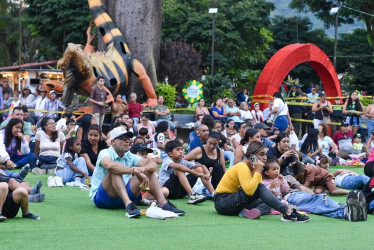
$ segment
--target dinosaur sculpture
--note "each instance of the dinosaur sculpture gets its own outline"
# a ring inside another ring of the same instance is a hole
[[[87,96],[91,93],[92,88],[98,76],[103,76],[105,79],[105,87],[113,95],[125,93],[131,73],[134,73],[137,79],[141,82],[147,96],[147,105],[153,108],[157,103],[157,98],[151,81],[142,64],[131,56],[129,49],[123,36],[110,17],[103,8],[101,0],[88,0],[91,13],[93,17],[93,21],[100,33],[107,48],[105,52],[96,52],[91,43],[94,37],[90,35],[91,22],[87,32],[87,43],[83,49],[83,45],[69,43],[62,58],[58,62],[58,66],[63,70],[65,79],[63,103],[70,103],[74,93],[76,93]],[[106,102],[113,101],[113,96],[110,95]]]

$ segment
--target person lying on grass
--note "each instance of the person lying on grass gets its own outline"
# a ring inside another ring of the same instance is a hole
[[[210,180],[210,172],[205,166],[197,163],[187,161],[183,159],[183,154],[184,150],[182,144],[178,140],[168,141],[165,147],[165,151],[169,157],[164,158],[161,167],[159,174],[159,181],[160,185],[167,190],[167,197],[171,199],[179,199],[184,198],[187,194],[189,197],[188,204],[197,204],[205,201],[206,197],[203,195],[195,194],[192,189],[199,177],[200,177],[203,183],[208,189],[211,194],[213,194],[214,190]],[[190,173],[187,176],[186,173]]]
[[[267,148],[263,143],[255,141],[249,144],[245,155],[247,159],[236,164],[225,173],[216,190],[216,193],[214,197],[215,208],[218,213],[224,215],[238,215],[253,219],[257,218],[269,212],[269,207],[283,214],[281,220],[285,222],[291,221],[298,222],[305,222],[309,220],[309,217],[299,214],[295,209],[291,209],[285,204],[278,200],[262,183],[262,177],[261,173],[267,158]]]
[[[357,190],[349,192],[347,200],[347,204],[341,204],[331,199],[325,194],[314,194],[312,191],[301,184],[291,175],[283,176],[280,175],[280,166],[276,158],[268,158],[265,165],[263,173],[263,183],[277,198],[282,199],[290,205],[296,206],[299,210],[334,218],[345,219],[351,221],[367,221],[367,216],[365,198],[363,193]]]
[[[17,215],[20,207],[22,211],[22,217],[25,218],[37,220],[40,220],[40,217],[29,212],[29,197],[28,199],[29,194],[27,189],[23,187],[18,187],[12,190],[10,186],[5,182],[1,182],[0,185],[0,222],[7,220],[7,218],[13,218]]]
[[[306,187],[314,187],[314,193],[319,194],[326,190],[333,195],[346,195],[350,192],[347,190],[337,188],[334,182],[334,175],[329,171],[320,167],[310,164],[305,165],[301,162],[298,162],[292,165],[294,175],[296,179]]]
[[[165,199],[158,181],[156,173],[158,169],[157,165],[151,160],[142,158],[129,152],[130,148],[130,139],[134,135],[123,127],[117,127],[111,131],[110,135],[111,143],[111,147],[107,149],[102,150],[99,154],[92,178],[91,185],[90,198],[98,208],[115,209],[126,209],[126,216],[130,218],[136,218],[141,215],[135,204],[141,200],[142,198],[140,185],[149,186],[149,191],[155,198],[158,202],[159,207],[164,210],[168,210],[180,215],[184,214],[185,212],[177,208],[171,203]]]
[[[38,180],[37,184],[31,188],[29,183],[22,180],[26,177],[26,176],[28,172],[25,171],[29,169],[29,165],[26,165],[20,172],[9,176],[5,175],[0,172],[0,183],[7,183],[8,187],[9,187],[9,191],[14,191],[19,188],[23,188],[27,191],[28,195],[28,198],[30,202],[41,202],[45,199],[45,194],[41,193],[40,190],[42,185],[42,181]]]
[[[353,171],[344,169],[337,169],[333,174],[335,177],[335,184],[336,186],[348,189],[357,189],[361,190],[370,179],[371,178],[365,175],[359,175]]]

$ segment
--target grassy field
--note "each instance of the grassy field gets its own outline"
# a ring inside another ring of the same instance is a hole
[[[116,249],[195,249],[298,249],[360,249],[369,248],[374,244],[374,239],[370,237],[371,230],[374,226],[374,217],[370,214],[366,222],[352,222],[315,215],[311,215],[309,223],[285,223],[280,221],[281,215],[268,215],[256,220],[250,220],[236,216],[232,217],[217,215],[212,201],[207,201],[198,205],[187,205],[187,199],[177,200],[172,201],[177,207],[186,210],[186,215],[173,220],[162,221],[148,218],[144,216],[138,219],[128,219],[123,210],[105,210],[97,209],[89,199],[87,191],[82,191],[77,187],[48,188],[46,182],[48,176],[36,176],[30,173],[26,178],[33,186],[39,178],[43,181],[42,191],[47,195],[43,203],[31,203],[31,212],[41,216],[41,220],[37,221],[22,219],[19,212],[18,217],[1,223],[1,249]],[[332,197],[337,201],[345,203],[345,197]],[[353,168],[357,172],[363,174],[363,168]]]

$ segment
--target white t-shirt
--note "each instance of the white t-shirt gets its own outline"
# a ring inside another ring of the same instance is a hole
[[[240,144],[241,139],[242,139],[239,133],[238,133],[234,135],[230,138],[231,142],[231,145],[234,145],[232,144],[233,140],[235,140]]]
[[[273,109],[278,107],[279,108],[277,113],[275,114],[278,116],[287,115],[288,113],[288,108],[287,104],[283,102],[280,98],[275,98],[277,99],[274,99],[273,105]]]
[[[240,110],[241,115],[241,119],[244,121],[248,119],[253,120],[253,118],[252,114],[250,110],[244,111],[245,110]]]
[[[156,149],[158,148],[160,150],[160,152],[163,152],[161,153],[165,152],[164,149],[161,149],[157,147],[159,146],[157,145],[159,141],[160,142],[163,143],[161,144],[165,146],[165,135],[163,133],[159,133],[156,138],[156,135],[153,140],[153,144],[152,147]]]
[[[49,136],[42,130],[41,130],[36,133],[35,139],[39,141],[39,145],[40,151],[39,155],[41,155],[59,157],[60,155],[61,150],[60,143],[65,140],[65,136],[62,132],[58,132],[58,137],[56,141],[52,142]]]
[[[318,140],[319,147],[323,147],[322,153],[325,155],[328,155],[329,153],[330,145],[332,141],[333,143],[333,141],[329,136],[325,136],[323,140],[322,141],[319,137]]]

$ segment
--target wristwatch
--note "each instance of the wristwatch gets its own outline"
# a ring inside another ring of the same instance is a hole
[[[281,157],[283,161],[286,159],[286,158],[283,154]]]

